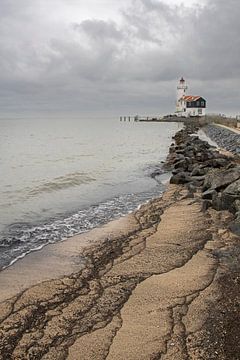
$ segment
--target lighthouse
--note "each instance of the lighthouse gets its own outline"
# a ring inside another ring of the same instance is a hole
[[[179,101],[182,97],[186,95],[186,90],[188,89],[188,85],[187,87],[186,82],[183,77],[182,77],[179,82],[179,85],[177,87],[177,101]]]
[[[188,89],[186,82],[183,77],[182,77],[179,82],[178,86],[177,87],[177,99],[176,108],[176,112],[178,116],[182,116],[183,108],[183,99],[186,94],[186,90]]]
[[[186,91],[188,88],[186,82],[183,77],[182,77],[179,82],[178,86],[177,87],[177,94],[176,111],[176,115],[179,117],[200,117],[205,115],[206,107],[206,101],[203,97],[199,96],[188,95],[187,96]]]

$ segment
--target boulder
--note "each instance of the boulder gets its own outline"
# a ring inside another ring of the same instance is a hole
[[[202,210],[202,212],[206,212],[211,206],[212,208],[212,202],[209,200],[204,200],[202,204],[201,212]]]
[[[190,158],[194,159],[194,157],[195,155],[193,150],[189,150],[188,147],[185,151],[185,155],[189,157]]]
[[[151,178],[154,178],[163,174],[164,174],[164,170],[161,168],[157,169],[155,169],[150,175]]]
[[[206,174],[206,170],[200,166],[195,166],[192,171],[191,174],[191,176],[202,176]]]
[[[233,220],[229,226],[229,229],[235,234],[238,236],[240,236],[240,212],[238,213],[237,214],[237,215],[234,221]]]
[[[185,172],[185,169],[181,168],[176,168],[178,169],[173,169],[172,171],[172,175],[175,175],[182,172]]]
[[[189,182],[189,177],[188,173],[184,172],[180,172],[177,174],[172,176],[170,180],[170,183],[173,184],[184,184]]]
[[[224,193],[228,194],[235,197],[236,199],[240,199],[240,179],[237,180],[233,182],[228,186],[227,187],[223,192]]]
[[[228,159],[220,158],[216,158],[212,160],[212,165],[214,168],[218,168],[225,167],[229,162],[229,160]]]
[[[218,190],[223,189],[233,182],[239,179],[240,177],[240,166],[237,166],[237,167],[225,170],[220,170],[218,169],[211,171],[206,175],[203,187],[203,191],[207,191],[206,190],[211,188],[212,189]]]
[[[189,176],[189,181],[191,181],[195,186],[199,187],[203,185],[205,178],[205,176]]]
[[[194,184],[190,182],[191,183],[189,183],[186,185],[189,192],[190,193],[194,194],[197,190],[197,188]]]
[[[176,169],[180,168],[187,169],[188,164],[186,160],[184,159],[182,160],[177,161],[174,165],[175,170]]]
[[[181,154],[176,154],[175,152],[174,156],[175,158],[173,162],[174,164],[179,162],[180,161],[184,161],[185,160],[185,156]]]
[[[221,200],[223,209],[228,209],[232,211],[234,211],[234,204],[236,200],[240,200],[240,179],[230,184],[222,193]]]
[[[240,214],[240,200],[235,200],[234,204],[234,208],[235,212],[239,212]]]
[[[202,193],[202,199],[211,200],[215,197],[216,197],[217,193],[216,190],[211,189],[209,190],[208,190]]]
[[[218,211],[223,210],[222,203],[221,194],[219,194],[216,192],[215,192],[212,197],[212,205],[214,209]]]

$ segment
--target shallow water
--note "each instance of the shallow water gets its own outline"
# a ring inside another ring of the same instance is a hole
[[[48,243],[55,242],[90,229],[129,212],[133,210],[140,204],[163,192],[163,186],[150,177],[154,169],[158,168],[167,155],[172,135],[179,129],[179,124],[171,123],[122,123],[116,120],[80,119],[33,119],[25,119],[0,120],[0,169],[1,173],[0,196],[0,268],[7,266],[30,251],[40,248]]]

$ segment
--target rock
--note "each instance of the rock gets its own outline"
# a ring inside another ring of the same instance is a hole
[[[229,228],[232,232],[238,236],[240,236],[240,211],[238,214],[237,212],[237,216],[236,219],[232,222],[230,223]]]
[[[173,184],[184,184],[189,182],[189,177],[188,173],[184,172],[180,172],[177,174],[172,176],[170,180],[170,183]]]
[[[190,183],[187,184],[187,188],[189,192],[190,193],[194,194],[197,190],[197,188],[194,184],[190,182]]]
[[[197,161],[201,162],[202,161],[204,160],[204,156],[202,152],[198,152],[195,157]]]
[[[184,159],[182,160],[181,160],[175,163],[174,166],[175,169],[180,168],[187,169],[187,167],[188,165],[186,160]]]
[[[212,200],[215,196],[216,198],[217,193],[216,190],[215,190],[209,189],[211,190],[208,190],[202,193],[202,199]]]
[[[178,163],[180,161],[184,161],[185,160],[185,156],[181,154],[175,154],[175,158],[173,163]]]
[[[240,200],[235,200],[234,205],[235,212],[239,212],[240,214]]]
[[[214,195],[213,193],[212,201],[212,205],[214,209],[218,211],[222,210],[222,205],[221,194],[218,194],[217,191]]]
[[[189,181],[191,181],[195,186],[199,187],[203,185],[205,178],[205,176],[189,176]]]
[[[202,210],[202,212],[206,212],[208,209],[209,208],[212,206],[212,202],[209,200],[204,200],[202,204],[201,212]]]
[[[194,152],[195,151],[186,149],[185,154],[187,156],[190,158],[194,159]]]
[[[235,181],[230,184],[224,191],[224,193],[228,194],[237,198],[240,199],[240,179],[239,179]]]
[[[182,172],[185,172],[185,169],[181,168],[176,168],[178,169],[173,169],[172,172],[173,175],[175,175]]]
[[[179,155],[183,155],[184,157],[185,150],[183,149],[178,149],[180,150],[176,150],[176,154]]]
[[[190,174],[193,170],[193,164],[189,164],[187,168],[187,170]]]
[[[201,176],[206,174],[206,170],[203,168],[199,166],[195,166],[193,170],[192,171],[191,176]]]
[[[212,160],[212,166],[215,168],[219,168],[224,167],[228,164],[229,160],[222,158],[216,158]]]
[[[187,172],[188,168],[191,168],[192,166],[192,159],[191,159],[187,157],[186,157],[182,160],[181,160],[174,164],[174,168],[176,169],[179,168],[183,168],[185,172],[186,170]]]
[[[223,209],[229,209],[233,212],[235,208],[235,204],[234,204],[236,200],[240,200],[240,179],[230,184],[222,193],[221,200]]]
[[[233,182],[239,179],[240,177],[240,165],[236,167],[231,169],[223,170],[214,170],[209,172],[206,176],[205,181],[203,187],[203,191],[204,191],[210,188],[212,189],[219,190],[226,187]]]
[[[161,168],[157,169],[156,169],[150,174],[151,178],[154,178],[163,174],[164,172],[165,171]]]

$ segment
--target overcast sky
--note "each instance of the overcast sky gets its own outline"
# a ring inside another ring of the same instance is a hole
[[[25,113],[63,113],[98,115],[162,114],[174,111],[175,102],[176,82],[182,76],[186,77],[191,95],[202,95],[208,102],[209,111],[234,114],[240,113],[240,0],[201,0],[197,6],[194,0],[87,0],[0,0],[0,114]]]

